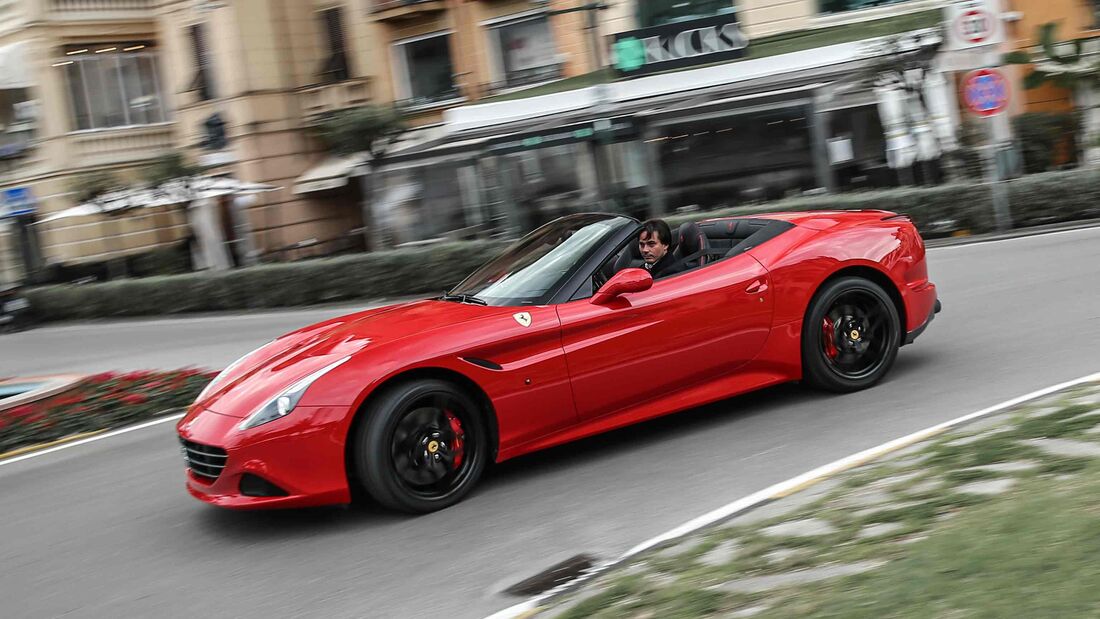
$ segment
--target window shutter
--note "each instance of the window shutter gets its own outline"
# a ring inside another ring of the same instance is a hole
[[[321,16],[327,41],[327,57],[322,66],[320,73],[324,81],[333,82],[349,79],[351,71],[346,48],[345,37],[341,9],[338,7],[322,11]]]
[[[210,66],[204,24],[196,24],[189,27],[196,69],[195,75],[188,90],[198,90],[200,99],[205,101],[215,97],[210,72]]]

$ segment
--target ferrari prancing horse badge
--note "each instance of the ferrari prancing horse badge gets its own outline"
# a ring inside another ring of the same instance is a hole
[[[528,327],[531,325],[532,319],[530,314],[526,312],[521,312],[519,313],[513,314],[513,318],[523,327]]]

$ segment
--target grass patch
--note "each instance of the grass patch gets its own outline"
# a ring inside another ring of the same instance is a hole
[[[945,475],[945,479],[950,482],[956,484],[965,483],[998,477],[997,473],[988,470],[972,469],[964,469],[960,470],[955,470],[951,471]]]
[[[1044,438],[1055,438],[1075,434],[1100,424],[1100,415],[1087,415],[1095,409],[1085,405],[1071,405],[1049,414],[1023,420],[1009,434],[1021,439]]]
[[[929,533],[929,538],[909,548],[905,556],[878,570],[853,579],[830,581],[801,589],[761,616],[774,617],[808,616],[823,617],[927,617],[934,616],[1009,617],[1095,616],[1100,608],[1100,589],[1094,585],[1100,578],[1100,563],[1094,559],[1100,552],[1100,523],[1095,506],[1100,503],[1100,467],[1088,466],[1088,482],[1075,493],[1067,492],[1062,486],[1037,479],[1030,480],[1011,500],[993,501],[966,511]]]
[[[1071,474],[1080,472],[1084,470],[1091,464],[1091,460],[1084,458],[1063,457],[1059,458],[1048,459],[1039,470],[1041,473],[1052,474]]]
[[[1035,450],[1029,446],[1020,444],[1017,440],[1018,436],[1013,432],[1003,432],[992,435],[969,444],[956,446],[942,445],[933,448],[926,462],[927,466],[946,470],[974,467],[1022,459],[1034,454]]]

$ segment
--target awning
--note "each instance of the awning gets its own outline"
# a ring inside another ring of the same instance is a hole
[[[0,47],[0,90],[26,89],[32,86],[31,72],[26,60],[25,43],[18,42]]]
[[[248,182],[228,177],[198,177],[170,180],[155,187],[145,188],[140,187],[120,189],[103,194],[91,201],[57,212],[38,220],[35,224],[41,224],[65,218],[104,214],[111,214],[138,208],[148,208],[186,203],[229,195],[240,196],[276,191],[281,187]]]
[[[346,186],[349,178],[358,167],[366,165],[369,156],[364,155],[341,156],[331,156],[307,171],[295,180],[292,190],[294,194],[301,194],[336,189]]]

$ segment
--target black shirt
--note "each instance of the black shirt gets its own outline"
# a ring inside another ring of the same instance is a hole
[[[678,259],[674,257],[671,251],[670,251],[654,264],[644,263],[642,267],[649,271],[654,279],[657,279],[685,271],[683,263]]]

